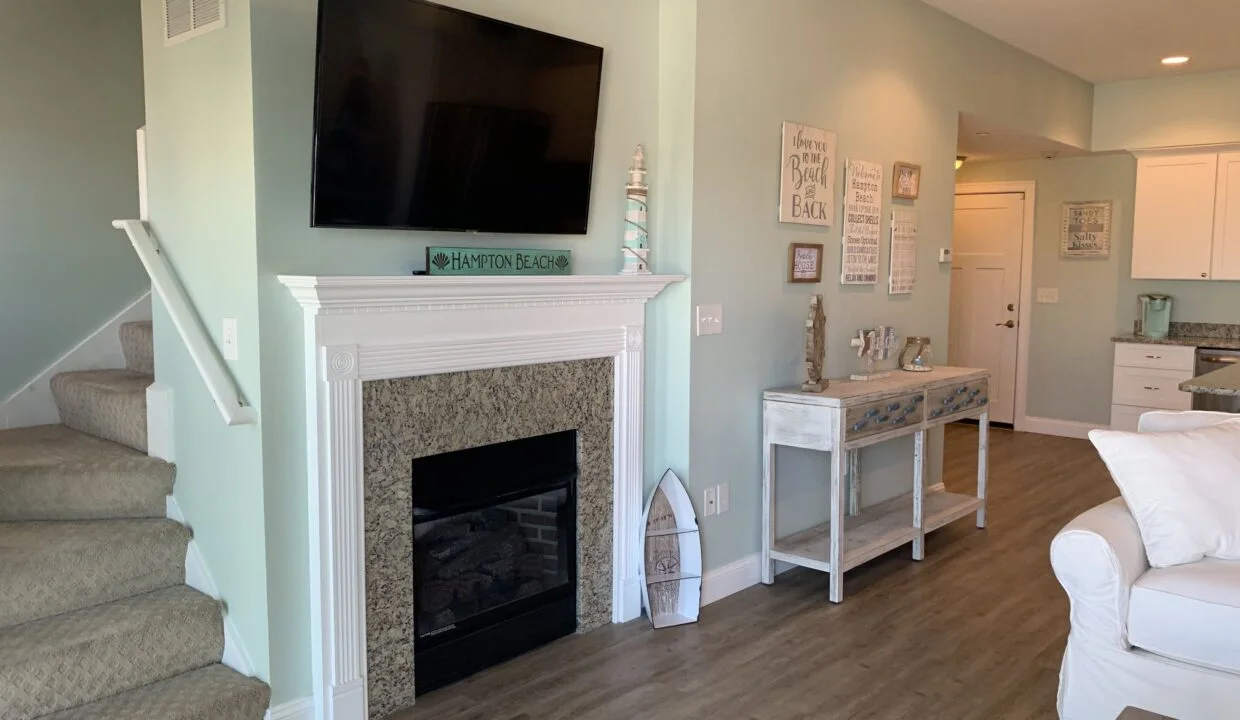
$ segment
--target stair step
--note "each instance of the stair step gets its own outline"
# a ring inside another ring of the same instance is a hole
[[[0,431],[0,522],[42,520],[66,520],[151,517],[162,518],[166,513],[166,497],[172,492],[175,470],[173,466],[126,447],[77,432],[61,424]]]
[[[59,411],[62,423],[76,430],[124,445],[143,452],[147,450],[146,405],[146,389],[153,381],[153,376],[128,370],[92,370],[62,373],[51,378],[51,386]]]
[[[183,585],[7,628],[0,629],[0,714],[6,720],[28,720],[93,702],[220,662],[224,641],[219,603]]]
[[[154,361],[153,330],[151,321],[136,321],[122,324],[119,332],[123,353],[126,360],[126,366],[129,370],[154,376]]]
[[[142,718],[165,720],[262,720],[269,704],[270,689],[264,683],[241,675],[222,665],[215,664],[85,705],[48,716],[41,720],[131,720]]]
[[[0,566],[3,570],[3,581],[0,585],[0,627],[7,627],[184,583],[186,548],[191,536],[188,528],[167,519],[136,519],[59,522],[0,523]]]

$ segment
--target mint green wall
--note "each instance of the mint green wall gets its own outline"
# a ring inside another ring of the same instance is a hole
[[[448,233],[323,230],[308,228],[317,3],[313,0],[256,0],[252,7],[253,90],[258,243],[257,270],[262,323],[263,459],[267,515],[267,591],[273,611],[270,628],[273,699],[276,703],[310,694],[306,450],[301,310],[274,277],[278,274],[401,274],[423,266],[423,248],[429,244],[566,248],[573,250],[575,274],[612,273],[619,269],[623,208],[623,186],[634,147],[639,141],[647,144],[657,191],[662,176],[657,141],[662,135],[658,113],[658,6],[655,0],[628,0],[622,3],[587,3],[576,0],[456,0],[447,4],[606,47],[589,232],[586,237],[470,236]],[[665,336],[652,332],[648,357],[665,356],[658,348]],[[668,269],[656,238],[652,257],[655,270]]]
[[[732,506],[730,513],[702,520],[707,568],[716,568],[759,551],[761,448],[760,391],[800,381],[803,373],[803,322],[810,292],[822,292],[827,300],[829,373],[838,377],[856,366],[847,341],[857,328],[890,323],[900,335],[930,335],[942,355],[946,348],[950,269],[937,263],[937,248],[950,246],[958,111],[967,110],[1030,132],[1077,144],[1089,142],[1091,86],[914,0],[714,0],[698,2],[696,122],[693,228],[692,304],[724,303],[724,334],[692,338],[690,489],[697,502],[706,486],[730,482]],[[776,216],[779,176],[780,123],[785,119],[835,130],[840,162],[850,157],[883,163],[888,183],[894,160],[922,165],[921,199],[895,206],[916,208],[920,218],[917,287],[913,295],[889,297],[886,291],[890,201],[884,202],[881,283],[876,286],[840,286],[840,222],[828,230],[778,224]],[[780,532],[825,520],[825,458],[807,453],[781,453]],[[911,439],[864,453],[866,504],[907,491],[911,482]],[[792,242],[825,243],[824,283],[816,286],[786,284],[787,245]],[[941,467],[936,439],[931,466],[936,477]]]
[[[1240,142],[1240,69],[1223,72],[1196,74],[1104,84],[1096,86],[1092,149],[1098,151],[1231,143]]]
[[[0,9],[0,181],[0,339],[0,400],[18,389],[141,294],[149,283],[125,236],[111,228],[112,219],[137,215],[138,198],[135,130],[143,124],[142,52],[138,0],[86,4],[77,0],[7,0]]]
[[[254,168],[249,0],[230,0],[227,28],[166,48],[162,39],[162,1],[142,0],[151,224],[163,251],[183,283],[217,346],[223,317],[238,319],[240,361],[227,363],[261,420],[265,422],[261,395]],[[156,301],[154,316],[158,382],[170,385],[174,393],[177,478],[174,493],[260,677],[269,678],[267,562],[265,546],[261,426],[226,427],[162,305]]]
[[[1059,288],[1059,304],[1032,304],[1028,372],[1028,412],[1031,416],[1109,425],[1113,347],[1110,337],[1127,326],[1120,320],[1123,310],[1134,304],[1136,292],[1123,289],[1129,274],[1136,167],[1135,157],[1126,154],[1012,162],[968,163],[956,174],[959,183],[1035,181],[1037,198],[1033,260],[1033,287]],[[1112,253],[1109,259],[1061,259],[1059,253],[1062,203],[1087,200],[1112,200]]]

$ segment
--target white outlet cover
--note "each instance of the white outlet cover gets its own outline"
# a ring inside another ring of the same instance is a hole
[[[939,253],[939,263],[948,263],[953,260],[952,249],[950,248],[940,248]]]
[[[1046,304],[1057,304],[1059,301],[1059,291],[1057,287],[1040,287],[1036,289],[1036,302]]]
[[[723,306],[718,304],[700,305],[696,307],[696,334],[699,336],[721,334],[723,330]]]
[[[705,517],[715,515],[717,511],[717,496],[716,498],[717,485],[706,489],[704,493],[703,516]]]
[[[223,318],[222,343],[222,353],[225,360],[234,361],[238,360],[237,320],[234,318]]]

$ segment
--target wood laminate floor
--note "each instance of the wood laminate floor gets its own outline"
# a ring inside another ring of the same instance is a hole
[[[1068,603],[1048,564],[1049,541],[1077,513],[1118,494],[1088,441],[992,431],[989,530],[976,530],[971,516],[930,535],[924,562],[912,562],[907,546],[846,574],[845,603],[833,606],[827,602],[827,575],[798,569],[779,576],[774,586],[755,586],[704,608],[698,625],[653,631],[645,619],[565,639],[419,699],[416,708],[393,716],[393,720],[512,720],[609,719],[708,720],[878,719],[1025,720],[1054,718],[1058,671],[1068,625]],[[976,427],[950,426],[944,480],[949,490],[971,493],[976,465]]]

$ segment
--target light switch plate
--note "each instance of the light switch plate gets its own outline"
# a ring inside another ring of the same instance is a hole
[[[721,334],[723,331],[723,305],[715,304],[713,305],[699,305],[696,309],[696,327],[698,336]]]
[[[705,490],[704,494],[703,513],[703,518],[717,514],[717,486],[711,486]]]
[[[730,503],[730,490],[728,482],[717,486],[717,514],[723,514],[729,511]]]
[[[1057,287],[1040,287],[1036,289],[1036,302],[1046,304],[1057,304],[1059,301],[1059,292]]]
[[[949,263],[953,261],[952,248],[940,248],[939,253],[939,263]]]
[[[225,360],[234,361],[238,360],[238,355],[237,320],[234,318],[223,318],[222,343],[222,353]]]

